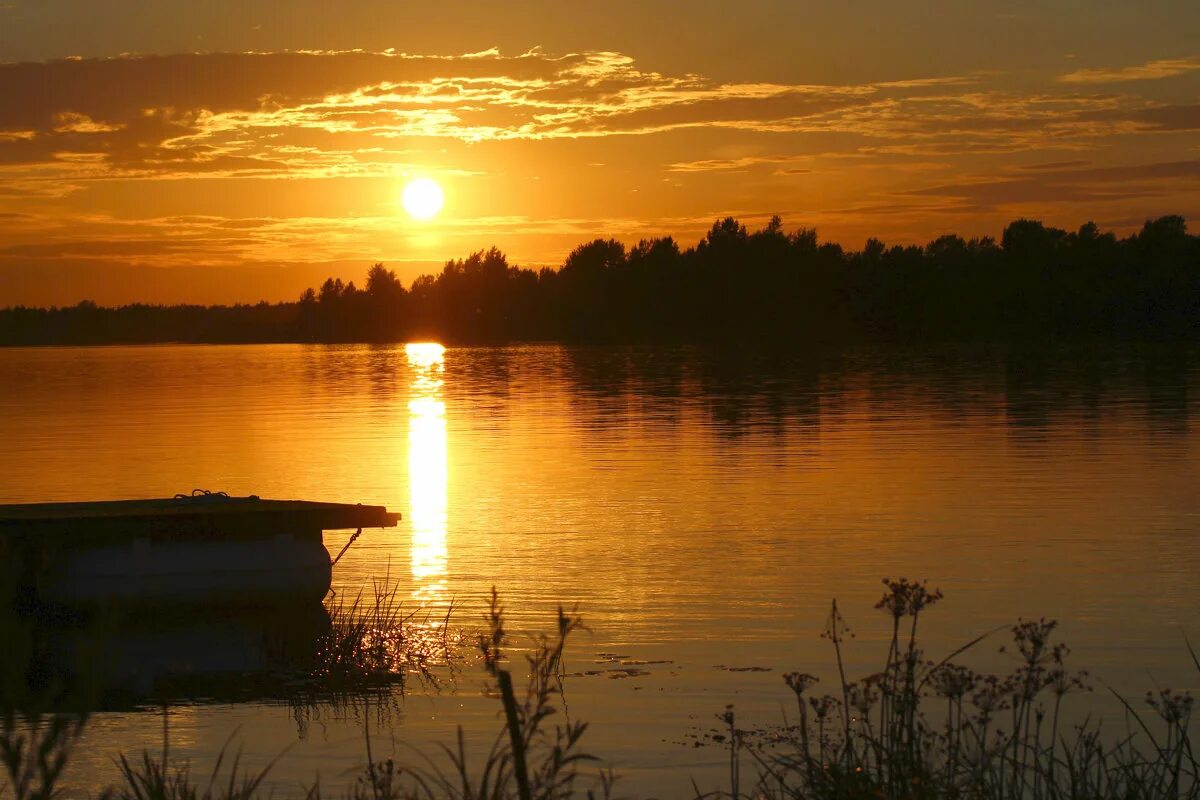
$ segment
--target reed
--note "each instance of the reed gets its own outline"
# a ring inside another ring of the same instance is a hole
[[[398,598],[398,584],[388,576],[372,580],[369,593],[359,592],[349,602],[338,594],[325,604],[331,622],[319,637],[315,675],[331,686],[377,683],[401,683],[414,674],[429,682],[436,682],[433,666],[451,663],[454,649],[450,633],[451,604],[440,619],[434,620],[428,610],[407,610]]]
[[[458,610],[453,601],[436,613],[430,608],[406,609],[399,598],[399,586],[388,573],[351,597],[333,593],[324,604],[329,619],[317,638],[315,660],[298,673],[286,675],[285,697],[301,735],[327,714],[334,719],[375,717],[381,725],[402,715],[399,707],[413,680],[421,689],[439,692],[454,687],[460,667],[466,634],[458,624],[451,624]]]
[[[230,755],[236,732],[227,739],[218,753],[206,782],[201,784],[192,777],[189,762],[175,763],[170,760],[170,741],[167,709],[163,709],[163,742],[161,754],[155,755],[143,750],[140,759],[131,760],[123,752],[115,759],[122,781],[99,794],[99,800],[250,800],[259,796],[261,788],[274,764],[274,760],[255,773],[242,768],[242,751],[240,747]],[[228,770],[224,769],[228,760]]]
[[[845,652],[851,630],[834,601],[822,636],[830,642],[837,678],[830,692],[818,693],[819,677],[793,671],[783,676],[799,715],[766,740],[740,728],[732,705],[718,715],[727,730],[729,785],[707,792],[692,784],[696,798],[811,800],[1018,800],[1200,800],[1200,768],[1191,737],[1194,700],[1189,693],[1160,688],[1135,701],[1107,688],[1125,711],[1125,729],[1111,732],[1092,720],[1068,727],[1063,710],[1071,695],[1092,690],[1090,677],[1068,665],[1070,650],[1056,638],[1058,626],[1052,619],[1024,620],[977,636],[942,659],[928,658],[918,638],[925,616],[945,598],[922,581],[885,580],[885,593],[877,604],[891,633],[878,672],[852,680],[847,675]],[[526,653],[527,678],[522,688],[514,678],[504,611],[494,589],[477,648],[503,720],[488,750],[469,753],[461,727],[454,742],[431,754],[416,750],[411,763],[377,758],[364,725],[365,771],[338,796],[361,800],[557,800],[612,795],[612,771],[584,769],[597,760],[583,748],[586,722],[556,720],[556,698],[563,694],[563,659],[570,636],[583,627],[579,616],[559,609],[552,633],[538,637]],[[328,654],[322,668],[350,684],[363,677],[419,669],[399,654],[408,616],[399,609],[394,588],[376,582],[371,595],[332,609]],[[245,800],[262,796],[271,764],[255,773],[242,768],[240,751],[228,756],[233,738],[223,747],[205,785],[193,780],[187,766],[171,763],[166,727],[161,755],[117,756],[121,782],[100,796],[108,800]],[[29,716],[5,713],[0,748],[9,780],[1,796],[49,799],[86,721],[86,714]],[[1004,674],[979,673],[959,662],[963,655],[1006,632],[1008,642],[1001,648],[1012,667]],[[319,782],[307,788],[307,800],[319,800],[327,794]],[[1186,647],[1200,675],[1200,658],[1189,642]]]
[[[96,680],[66,681],[47,667],[45,632],[25,614],[19,613],[27,600],[22,591],[20,556],[0,547],[0,642],[5,650],[0,662],[0,763],[4,772],[0,779],[0,798],[12,797],[16,800],[49,800],[56,795],[59,781],[84,731],[90,715],[88,710],[100,695]],[[98,658],[96,643],[81,637],[75,656],[82,661]]]
[[[441,759],[417,751],[417,765],[399,765],[392,759],[375,761],[370,752],[370,738],[366,738],[369,765],[352,790],[354,800],[434,800],[562,800],[583,795],[610,797],[614,777],[610,771],[597,770],[588,788],[580,791],[581,765],[597,760],[580,748],[588,723],[575,721],[551,725],[549,719],[555,715],[554,696],[562,693],[563,659],[569,636],[584,627],[580,618],[559,608],[553,635],[541,635],[527,655],[528,677],[524,691],[519,697],[505,653],[511,642],[498,596],[493,588],[483,633],[478,636],[478,648],[491,683],[485,690],[500,701],[504,721],[489,750],[481,758],[468,753],[460,725],[454,745],[440,745]],[[308,793],[311,800],[321,797],[319,786]]]
[[[793,672],[783,676],[797,703],[798,724],[785,726],[784,748],[761,744],[736,727],[731,706],[719,717],[730,727],[730,787],[696,796],[740,798],[877,798],[884,800],[927,798],[1029,799],[1200,798],[1200,772],[1190,736],[1192,695],[1163,689],[1148,693],[1141,708],[1109,688],[1127,712],[1126,730],[1106,739],[1099,723],[1087,721],[1067,731],[1061,723],[1064,702],[1069,694],[1091,690],[1087,674],[1068,667],[1069,647],[1055,640],[1056,620],[1020,620],[1007,629],[1010,641],[1000,650],[1014,660],[1010,673],[980,674],[954,660],[1004,629],[984,633],[938,661],[926,658],[918,636],[920,621],[944,596],[924,582],[884,580],[886,591],[875,607],[887,615],[892,630],[881,671],[855,680],[847,680],[843,649],[849,630],[835,600],[822,636],[831,642],[838,678],[832,692],[816,694],[817,676]],[[737,755],[747,752],[757,768],[757,779],[749,791],[743,791]],[[1188,649],[1200,672],[1200,661],[1189,643]]]

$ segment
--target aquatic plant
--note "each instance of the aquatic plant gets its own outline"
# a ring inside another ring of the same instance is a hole
[[[550,726],[547,721],[557,712],[552,699],[562,692],[563,658],[569,636],[583,627],[581,618],[559,607],[554,634],[540,636],[527,656],[528,678],[523,698],[518,699],[511,670],[506,668],[506,651],[510,641],[498,595],[493,589],[485,619],[485,630],[477,639],[486,674],[495,682],[484,690],[500,699],[505,721],[477,771],[465,747],[461,726],[454,747],[441,745],[445,764],[421,753],[419,767],[400,767],[392,760],[372,762],[356,786],[356,798],[375,800],[398,798],[449,798],[453,800],[562,800],[576,796],[576,783],[581,779],[580,764],[596,759],[579,747],[588,725],[576,720]],[[613,773],[602,770],[593,775],[595,786],[587,791],[590,797],[597,788],[605,798],[611,794]]]
[[[416,680],[421,688],[441,692],[447,685],[454,686],[468,633],[452,621],[458,609],[452,601],[441,611],[427,607],[407,609],[399,598],[399,584],[388,574],[372,580],[368,590],[359,590],[351,599],[333,592],[324,604],[328,619],[316,638],[315,657],[301,673],[285,675],[286,699],[302,739],[312,723],[328,714],[335,719],[375,717],[381,724],[400,715],[400,701],[409,689],[409,680]]]
[[[985,800],[1131,800],[1141,798],[1200,799],[1200,769],[1190,736],[1195,704],[1191,693],[1162,687],[1146,694],[1141,703],[1111,691],[1127,713],[1126,730],[1112,737],[1090,718],[1068,729],[1060,721],[1068,695],[1092,690],[1088,675],[1068,665],[1070,650],[1055,638],[1059,625],[1052,619],[1025,620],[979,635],[941,659],[927,659],[917,635],[922,617],[944,597],[923,583],[885,580],[886,592],[876,607],[888,616],[892,632],[881,670],[853,681],[846,675],[845,652],[853,634],[835,601],[822,636],[832,644],[838,685],[820,694],[818,676],[793,671],[782,676],[795,701],[800,720],[765,735],[740,728],[732,704],[717,715],[727,732],[715,738],[729,749],[729,787],[706,792],[691,784],[696,798],[831,800],[835,798]],[[507,654],[512,646],[499,599],[494,589],[477,646],[489,683],[485,692],[499,700],[504,720],[487,752],[469,753],[461,726],[456,741],[433,755],[416,750],[412,763],[375,757],[368,725],[363,727],[367,766],[343,795],[356,800],[554,800],[613,792],[613,772],[583,768],[597,759],[582,748],[588,724],[569,720],[552,725],[563,686],[563,659],[569,637],[583,626],[578,616],[559,609],[553,634],[538,637],[526,656],[528,679],[519,693]],[[171,762],[165,728],[161,755],[117,756],[122,782],[102,795],[107,800],[242,800],[262,796],[271,763],[258,772],[243,770],[240,751],[229,757],[232,737],[221,750],[205,786],[193,780],[187,765]],[[8,789],[18,798],[50,798],[87,717],[24,717],[5,716],[0,747],[10,778]],[[357,598],[332,615],[330,674],[358,675],[398,670],[393,638],[408,617],[396,610],[394,591],[374,585],[374,599]],[[1012,665],[1006,674],[979,673],[955,659],[1006,630],[1010,641],[999,650]],[[307,790],[307,800],[321,800],[324,788],[318,782]],[[46,731],[49,739],[19,739],[23,731]],[[749,756],[756,770],[747,782],[741,763]],[[1200,674],[1200,660],[1189,642],[1188,650]]]
[[[202,785],[193,779],[189,763],[185,761],[177,763],[170,760],[170,740],[167,709],[163,708],[163,741],[161,754],[155,755],[143,750],[140,759],[130,760],[123,752],[117,756],[116,762],[121,778],[120,783],[107,789],[99,795],[98,800],[250,800],[258,796],[260,789],[278,757],[256,772],[245,771],[241,766],[242,751],[240,747],[232,754],[227,773],[222,773],[236,734],[231,734],[219,750],[206,783]]]
[[[56,795],[56,787],[73,749],[85,727],[88,715],[81,713],[49,713],[28,710],[22,714],[7,710],[0,717],[0,757],[8,779],[0,785],[0,797],[10,794],[17,800],[48,800]]]
[[[783,749],[735,727],[731,707],[718,717],[728,723],[731,760],[729,788],[697,796],[742,798],[956,798],[1056,800],[1064,798],[1200,798],[1200,771],[1189,734],[1194,701],[1189,693],[1163,689],[1147,694],[1146,702],[1159,718],[1157,725],[1114,691],[1128,714],[1130,730],[1110,741],[1102,740],[1100,726],[1088,720],[1066,732],[1059,725],[1065,695],[1091,689],[1086,673],[1067,667],[1068,647],[1053,639],[1058,625],[1053,619],[1021,620],[1007,629],[1012,642],[999,650],[1016,660],[1008,674],[980,674],[954,660],[1003,628],[976,637],[941,660],[926,660],[917,636],[919,619],[944,596],[921,581],[885,580],[886,592],[875,607],[890,616],[892,632],[882,672],[854,681],[847,680],[843,649],[849,630],[835,600],[823,636],[832,642],[841,695],[811,696],[817,677],[793,672],[782,677],[797,699],[800,724],[784,727]],[[759,769],[751,792],[743,793],[737,753],[749,752]],[[1188,644],[1199,671],[1200,662]]]
[[[398,598],[399,585],[388,575],[372,580],[369,596],[360,591],[348,602],[340,595],[335,595],[325,604],[331,622],[319,637],[314,675],[329,687],[358,685],[403,683],[408,676],[416,675],[431,683],[437,683],[434,666],[452,664],[455,641],[451,634],[450,621],[454,609],[451,603],[440,618],[435,619],[428,609],[407,610]]]
[[[47,668],[47,646],[44,630],[20,611],[24,603],[21,579],[23,569],[19,554],[5,547],[0,552],[0,638],[5,652],[0,661],[0,764],[5,772],[0,784],[0,797],[12,796],[16,800],[48,800],[56,795],[57,787],[72,752],[83,732],[90,715],[89,711],[99,694],[95,674],[86,674],[82,679],[67,681]],[[72,665],[97,661],[102,642],[100,635],[75,637]]]
[[[576,721],[550,726],[547,722],[557,711],[552,700],[562,692],[563,658],[569,635],[583,627],[580,617],[559,610],[553,635],[539,637],[527,656],[528,678],[523,696],[518,697],[506,654],[510,641],[498,596],[494,589],[485,619],[486,627],[477,642],[487,676],[495,682],[484,690],[500,699],[505,722],[477,770],[466,746],[461,726],[454,746],[440,745],[442,759],[418,752],[416,765],[401,765],[394,759],[376,759],[371,743],[369,723],[363,727],[367,766],[345,794],[353,800],[408,800],[442,798],[457,800],[562,800],[576,796],[581,764],[596,759],[579,748],[588,723]],[[222,783],[217,781],[232,739],[223,747],[205,789],[192,781],[187,765],[170,765],[168,758],[169,749],[165,727],[162,756],[143,753],[140,760],[117,756],[123,782],[103,795],[106,800],[244,800],[258,796],[273,762],[256,774],[241,771],[239,749]],[[394,666],[390,649],[376,640],[379,632],[394,632],[401,616],[391,614],[393,594],[376,587],[375,602],[365,616],[351,612],[362,607],[359,598],[344,609],[346,627],[333,640],[346,646],[338,652],[354,656],[336,662],[354,670],[372,666],[389,670]],[[614,778],[611,772],[600,770],[594,775],[589,797],[598,789],[603,797],[609,797]],[[307,800],[318,800],[326,794],[319,781],[307,789]]]

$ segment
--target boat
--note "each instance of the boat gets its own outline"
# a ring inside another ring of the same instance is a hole
[[[333,559],[323,543],[324,530],[357,530],[338,558],[365,528],[395,527],[402,516],[381,506],[240,497],[198,490],[191,494],[164,499],[0,505],[0,549],[5,565],[16,571],[17,596],[40,607],[146,606],[153,609],[174,606],[240,606],[260,607],[319,602],[331,589]]]

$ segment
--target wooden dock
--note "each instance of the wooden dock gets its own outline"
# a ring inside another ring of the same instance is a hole
[[[189,495],[170,499],[0,505],[0,537],[53,537],[68,536],[75,541],[104,539],[215,538],[254,538],[285,533],[297,534],[346,529],[395,527],[402,516],[381,506],[288,500],[271,500],[254,497],[229,497],[222,495]]]
[[[330,589],[333,563],[323,541],[323,531],[396,527],[401,515],[380,506],[237,497],[216,493],[198,493],[167,499],[9,505],[0,505],[0,553],[23,573],[19,579],[41,603],[71,606],[94,606],[115,603],[157,606],[174,604],[262,606],[320,601]]]

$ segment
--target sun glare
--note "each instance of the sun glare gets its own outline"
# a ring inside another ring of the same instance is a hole
[[[444,203],[444,192],[437,182],[429,178],[416,178],[408,183],[403,190],[402,199],[402,204],[411,217],[420,220],[428,220],[435,216],[440,210]]]
[[[410,364],[424,369],[428,369],[436,366],[440,367],[443,361],[445,348],[442,344],[434,342],[412,342],[405,345],[405,352]]]
[[[410,422],[409,431],[410,522],[412,529],[411,570],[414,583],[414,596],[422,605],[443,601],[448,590],[447,491],[448,485],[446,404],[442,394],[445,347],[436,343],[408,343],[404,349],[413,375],[409,405]]]

